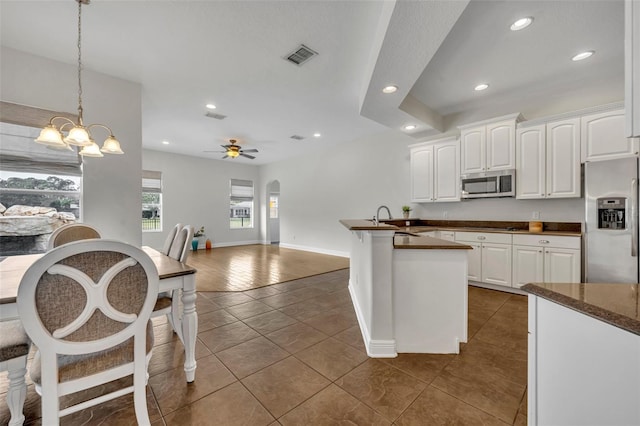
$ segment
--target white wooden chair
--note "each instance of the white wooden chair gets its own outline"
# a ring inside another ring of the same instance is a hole
[[[162,254],[169,255],[170,250],[174,240],[175,240],[176,236],[183,227],[182,223],[178,223],[172,228],[167,237],[165,240],[164,245],[162,250]]]
[[[180,325],[181,308],[180,303],[180,290],[172,290],[174,291],[160,293],[153,312],[152,317],[157,317],[167,315],[169,322],[181,341],[183,341],[182,331]],[[190,245],[193,238],[194,230],[193,226],[189,225],[182,226],[180,223],[174,229],[180,224],[181,229],[177,230],[175,237],[170,246],[168,254],[171,257],[183,263],[185,262],[188,255]]]
[[[9,426],[15,426],[22,425],[25,419],[23,412],[23,408],[27,390],[25,379],[27,363],[27,358],[30,346],[30,342],[22,326],[20,320],[9,320],[0,322],[0,371],[8,371],[9,387],[7,393],[6,399],[11,415]]]
[[[73,224],[68,224],[56,229],[51,235],[48,242],[48,250],[50,250],[61,245],[74,241],[89,239],[101,238],[100,232],[92,226],[80,223],[71,223]]]
[[[122,242],[103,239],[72,242],[49,251],[27,270],[19,286],[17,301],[19,314],[27,333],[38,349],[30,367],[31,377],[42,400],[42,425],[59,425],[59,418],[128,393],[133,393],[137,424],[149,425],[146,398],[147,364],[153,345],[153,331],[150,316],[158,294],[158,271],[149,256],[140,249]],[[133,375],[133,385],[60,410],[60,397],[110,382],[129,375]]]

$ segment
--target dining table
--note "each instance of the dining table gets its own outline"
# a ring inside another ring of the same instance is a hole
[[[195,357],[195,348],[197,332],[196,291],[196,282],[195,275],[197,270],[187,264],[174,259],[153,248],[145,246],[141,249],[149,256],[157,268],[159,276],[159,292],[166,292],[176,290],[182,290],[182,298],[174,297],[172,303],[182,303],[182,312],[180,324],[174,324],[182,330],[182,341],[185,353],[184,371],[188,383],[195,381],[196,362]],[[33,254],[9,256],[0,262],[0,321],[19,318],[19,313],[17,307],[17,299],[18,289],[23,276],[31,265],[44,255],[44,252],[39,254]]]

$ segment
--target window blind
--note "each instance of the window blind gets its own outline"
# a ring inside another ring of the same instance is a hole
[[[143,170],[142,177],[142,192],[149,193],[162,193],[162,173],[159,171],[155,171]]]
[[[13,124],[0,122],[0,169],[13,172],[27,172],[73,176],[82,176],[82,161],[76,150],[60,150],[50,149],[41,144],[35,143],[34,139],[38,137],[40,129]]]
[[[231,179],[230,184],[230,198],[235,201],[252,201],[254,196],[253,181],[247,180]]]

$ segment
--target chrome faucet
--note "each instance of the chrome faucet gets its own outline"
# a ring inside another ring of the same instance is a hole
[[[381,205],[377,210],[377,212],[375,218],[378,223],[380,219],[379,214],[381,209],[386,209],[386,210],[388,214],[388,219],[392,219],[392,217],[390,211],[388,207],[384,205]]]

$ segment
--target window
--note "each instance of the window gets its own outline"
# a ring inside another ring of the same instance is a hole
[[[245,180],[231,179],[230,184],[230,229],[247,228],[253,228],[253,204],[254,190],[252,181]]]
[[[75,150],[53,150],[34,142],[41,129],[2,122],[0,126],[0,203],[9,210],[3,220],[0,238],[0,255],[12,255],[43,251],[41,235],[46,234],[65,223],[80,219],[82,172],[81,159]],[[46,216],[48,220],[34,220],[33,216]]]
[[[7,208],[17,205],[54,208],[59,212],[67,213],[66,218],[71,218],[71,213],[76,220],[80,217],[81,183],[82,170],[80,157],[76,151],[58,150],[53,150],[33,141],[39,135],[40,129],[12,124],[2,122],[0,126],[0,202]]]
[[[271,195],[269,205],[270,213],[269,217],[272,219],[277,219],[278,217],[278,196],[276,195]]]
[[[143,170],[142,181],[142,231],[162,231],[162,175],[160,171],[153,171]]]

